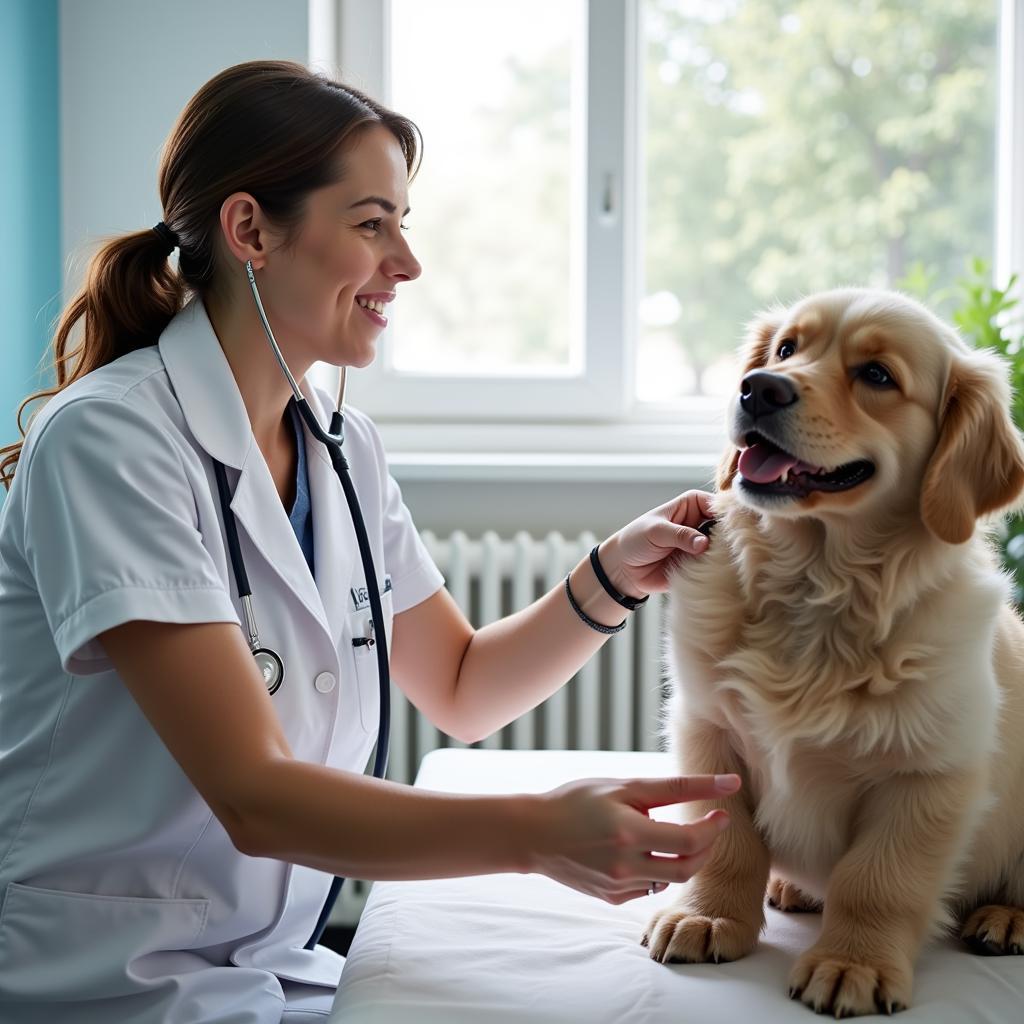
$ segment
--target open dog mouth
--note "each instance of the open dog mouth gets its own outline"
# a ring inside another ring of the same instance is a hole
[[[747,447],[741,451],[738,468],[741,475],[741,486],[755,493],[802,497],[814,491],[838,492],[850,489],[869,479],[875,471],[875,465],[867,460],[855,460],[831,470],[805,462],[792,455],[755,430],[745,436]]]

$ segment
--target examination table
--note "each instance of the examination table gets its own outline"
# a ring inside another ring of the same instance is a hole
[[[717,965],[660,964],[652,961],[639,941],[652,909],[674,900],[677,887],[615,907],[538,875],[503,874],[455,879],[374,883],[353,940],[329,1022],[336,1024],[635,1024],[640,1022],[742,1024],[810,1024],[823,1018],[786,996],[788,972],[796,956],[813,942],[820,930],[820,915],[788,914],[766,906],[767,928],[755,953],[741,961]],[[424,757],[415,785],[439,791],[486,793],[544,791],[575,778],[674,775],[671,757],[663,753],[441,749]],[[895,1016],[903,1024],[1024,1024],[1024,957],[981,957],[949,939],[924,950],[917,964],[913,1007]],[[652,810],[653,817],[672,821],[678,807]]]

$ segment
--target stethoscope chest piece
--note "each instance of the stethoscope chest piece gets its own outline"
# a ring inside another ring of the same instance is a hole
[[[257,666],[262,675],[268,694],[273,695],[280,687],[283,681],[284,673],[284,667],[281,658],[273,651],[267,648],[258,648],[252,651]]]

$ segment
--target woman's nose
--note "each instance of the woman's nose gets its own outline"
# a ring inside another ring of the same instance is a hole
[[[413,254],[407,241],[403,236],[392,253],[384,268],[388,276],[408,280],[414,280],[420,276],[422,269],[421,265]]]

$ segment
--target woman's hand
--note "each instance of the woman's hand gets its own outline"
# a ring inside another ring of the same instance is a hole
[[[691,490],[637,518],[601,543],[598,553],[602,567],[616,588],[625,595],[639,598],[649,593],[667,591],[670,574],[683,558],[706,550],[709,539],[695,528],[704,521],[713,517],[711,494],[698,490]]]
[[[652,820],[647,813],[650,808],[691,800],[720,798],[736,792],[741,784],[737,775],[714,776],[700,775],[649,779],[585,779],[569,783],[538,797],[537,831],[525,837],[532,850],[528,870],[538,872],[579,891],[616,905],[647,894],[652,885],[659,891],[672,882],[684,882],[694,875],[709,857],[714,839],[730,822],[725,810],[714,810],[695,823],[679,824]]]

